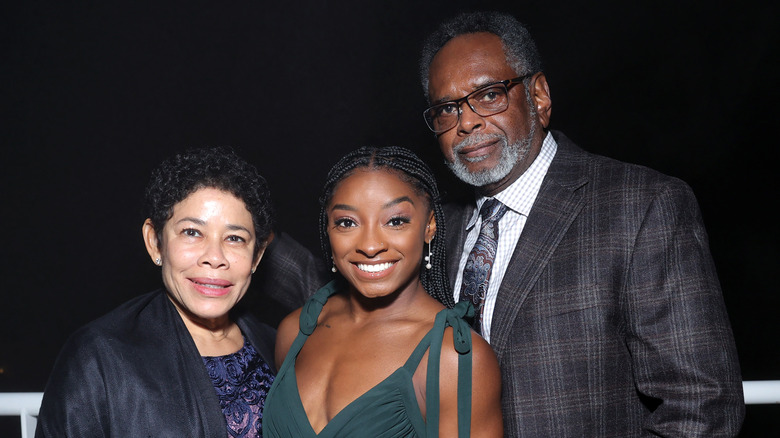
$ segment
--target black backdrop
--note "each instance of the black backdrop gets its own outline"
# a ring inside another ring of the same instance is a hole
[[[416,71],[419,43],[439,19],[474,6],[470,1],[422,2],[202,2],[117,5],[106,2],[56,3],[27,2],[6,8],[1,28],[0,97],[2,104],[2,270],[3,292],[0,307],[0,391],[41,391],[57,352],[70,332],[126,300],[159,285],[159,274],[146,255],[140,236],[142,191],[152,167],[174,152],[193,146],[229,145],[258,166],[271,185],[283,229],[317,252],[317,195],[328,167],[342,154],[362,144],[398,144],[412,147],[437,168],[444,186],[463,191],[441,165],[438,150],[421,117],[424,103]],[[770,130],[778,121],[778,13],[774,2],[750,1],[731,7],[712,2],[571,2],[484,1],[478,6],[512,12],[529,25],[541,49],[553,99],[552,125],[590,151],[649,166],[688,181],[700,200],[736,338],[745,380],[780,379],[778,295],[770,280],[779,267],[778,232],[774,227],[777,182]],[[761,431],[780,426],[777,406],[749,406],[743,436],[761,436]],[[4,419],[0,425],[17,428],[18,419]]]

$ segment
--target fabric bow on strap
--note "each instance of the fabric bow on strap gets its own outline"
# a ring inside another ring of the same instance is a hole
[[[329,296],[336,292],[337,288],[335,279],[320,289],[306,302],[301,311],[302,313],[299,319],[299,327],[301,332],[307,336],[311,335],[316,327],[319,315],[324,305],[327,301]]]
[[[432,332],[428,363],[428,376],[438,375],[438,370],[434,369],[440,364],[443,337],[446,326],[452,327],[454,348],[459,353],[458,366],[458,390],[457,394],[458,416],[458,435],[462,438],[468,437],[470,433],[472,382],[472,345],[471,326],[462,318],[466,317],[470,318],[474,316],[475,309],[470,301],[460,301],[454,308],[442,311],[437,314]],[[426,429],[428,436],[439,436],[438,430],[439,422],[439,402],[440,398],[439,379],[426,379],[426,393],[427,405],[436,408],[428,409],[428,416],[426,420]]]

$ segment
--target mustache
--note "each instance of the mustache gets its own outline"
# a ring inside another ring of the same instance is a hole
[[[461,151],[462,149],[488,141],[494,140],[498,140],[502,142],[506,145],[507,141],[506,137],[500,134],[490,134],[481,133],[477,134],[472,134],[468,136],[461,141],[455,144],[453,151],[457,153]]]

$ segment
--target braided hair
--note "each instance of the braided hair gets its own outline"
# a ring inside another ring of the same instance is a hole
[[[432,269],[421,269],[421,282],[425,290],[433,297],[449,308],[454,306],[454,299],[450,288],[446,270],[445,247],[445,224],[441,198],[435,178],[429,166],[409,149],[397,146],[378,147],[372,146],[364,146],[349,153],[339,160],[330,170],[319,201],[321,207],[319,219],[320,241],[322,250],[328,264],[333,264],[332,252],[327,232],[328,226],[328,218],[327,209],[337,185],[357,169],[365,169],[378,170],[385,169],[393,171],[413,188],[416,194],[427,200],[436,220],[436,234],[430,245]]]

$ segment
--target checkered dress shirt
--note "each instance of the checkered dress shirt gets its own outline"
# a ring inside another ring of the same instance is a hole
[[[531,165],[519,178],[503,191],[494,196],[508,207],[507,211],[499,222],[499,240],[495,259],[491,272],[491,276],[484,305],[482,321],[482,335],[489,343],[490,337],[490,328],[497,295],[500,286],[508,264],[540,188],[544,177],[557,150],[557,144],[549,132],[543,142],[540,153]],[[453,289],[456,302],[459,298],[464,268],[469,254],[478,237],[481,223],[479,212],[482,204],[489,198],[481,197],[476,200],[476,207],[467,227],[468,232],[460,260],[458,274]]]

